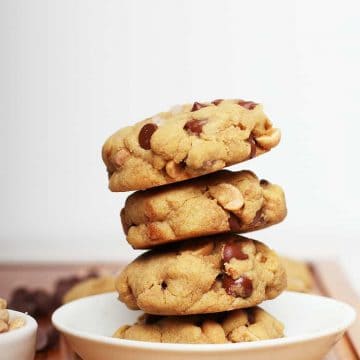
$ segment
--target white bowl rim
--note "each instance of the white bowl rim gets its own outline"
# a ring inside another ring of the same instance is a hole
[[[38,327],[38,325],[35,319],[29,315],[28,314],[13,310],[9,309],[8,310],[11,317],[20,317],[25,318],[26,322],[24,326],[15,330],[6,332],[0,334],[0,345],[2,341],[10,341],[17,338],[25,336],[31,333],[36,331]]]
[[[52,316],[52,322],[56,329],[63,333],[82,339],[90,340],[97,343],[104,343],[110,345],[119,345],[132,348],[160,351],[168,351],[189,353],[196,352],[219,351],[224,352],[228,351],[258,349],[270,347],[276,347],[314,340],[329,336],[333,334],[340,333],[344,331],[354,323],[357,315],[353,307],[346,303],[335,299],[323,296],[285,291],[285,294],[304,296],[316,298],[320,298],[324,301],[331,302],[343,308],[346,315],[343,321],[338,323],[334,326],[325,330],[316,331],[308,335],[298,335],[289,337],[251,342],[234,343],[226,344],[184,344],[164,343],[119,339],[108,336],[101,335],[97,335],[84,331],[74,330],[67,326],[62,325],[59,319],[62,313],[75,302],[80,302],[85,299],[99,297],[109,296],[116,293],[114,292],[91,296],[76,300],[70,303],[63,305],[54,312]]]

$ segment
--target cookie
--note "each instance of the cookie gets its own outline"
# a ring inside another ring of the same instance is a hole
[[[115,286],[119,294],[119,299],[131,309],[140,309],[149,314],[166,315],[186,315],[219,312],[251,307],[259,304],[265,300],[275,298],[286,288],[286,277],[285,272],[276,254],[262,243],[233,234],[224,234],[200,239],[190,242],[173,243],[148,252],[137,258],[122,271],[116,280]]]
[[[201,344],[237,343],[279,338],[284,336],[284,328],[283,324],[270,315],[270,314],[258,307],[213,314],[202,315],[178,316],[166,317],[146,314],[142,315],[134,325],[124,325],[115,332],[114,337],[123,339],[143,341],[168,343]]]
[[[87,279],[75,285],[68,291],[67,291],[63,297],[62,302],[66,303],[85,297],[93,295],[105,293],[115,291],[115,280],[114,276],[109,275],[105,275],[99,277]]]
[[[292,259],[285,257],[280,257],[283,266],[287,274],[287,290],[291,291],[300,292],[306,292],[304,293],[310,292],[313,288],[313,278],[308,265],[304,262],[298,260]]]
[[[238,100],[216,100],[208,103],[196,103],[176,107],[167,112],[163,112],[129,127],[124,128],[115,133],[105,142],[102,152],[102,156],[107,168],[109,176],[109,188],[113,191],[125,191],[145,189],[196,177],[219,170],[229,165],[241,162],[266,152],[277,145],[280,140],[280,131],[274,128],[259,104],[250,101]]]
[[[277,223],[283,220],[287,213],[284,193],[280,187],[272,184],[265,180],[259,181],[255,174],[249,171],[232,172],[223,170],[203,177],[134,193],[127,200],[125,206],[121,212],[121,220],[129,243],[135,248],[150,248],[163,243],[220,233],[231,232],[243,233],[260,229]]]

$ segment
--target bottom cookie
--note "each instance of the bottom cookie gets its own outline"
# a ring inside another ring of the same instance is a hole
[[[138,321],[133,325],[126,325],[119,328],[112,337],[130,340],[167,343],[212,344],[247,342],[270,339],[280,338],[284,336],[284,325],[258,306],[252,308],[244,309],[227,312],[202,315],[178,316],[162,316],[145,314],[139,317]]]

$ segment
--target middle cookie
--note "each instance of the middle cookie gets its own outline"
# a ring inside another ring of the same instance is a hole
[[[278,185],[272,184],[265,180],[259,180],[254,173],[247,171],[232,172],[223,170],[216,173],[180,183],[173,184],[134,193],[127,200],[125,206],[121,212],[121,220],[128,241],[134,248],[141,249],[150,248],[160,244],[197,237],[229,232],[243,233],[260,229],[278,223],[284,219],[287,213],[284,192]]]

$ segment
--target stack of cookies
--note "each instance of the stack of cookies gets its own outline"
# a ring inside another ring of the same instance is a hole
[[[117,132],[108,139],[103,147],[103,159],[109,172],[109,186],[112,191],[137,191],[129,196],[121,213],[123,229],[131,246],[136,249],[152,249],[137,258],[121,272],[116,281],[119,299],[131,309],[146,312],[135,324],[121,326],[114,336],[125,339],[177,343],[222,343],[249,341],[283,337],[283,325],[258,306],[262,301],[276,298],[286,288],[286,275],[277,255],[261,242],[237,235],[271,226],[282,221],[286,215],[285,197],[281,187],[259,178],[250,171],[233,172],[221,169],[265,153],[280,142],[280,131],[274,128],[258,103],[241,100],[216,100],[211,102],[190,104],[175,107]]]

